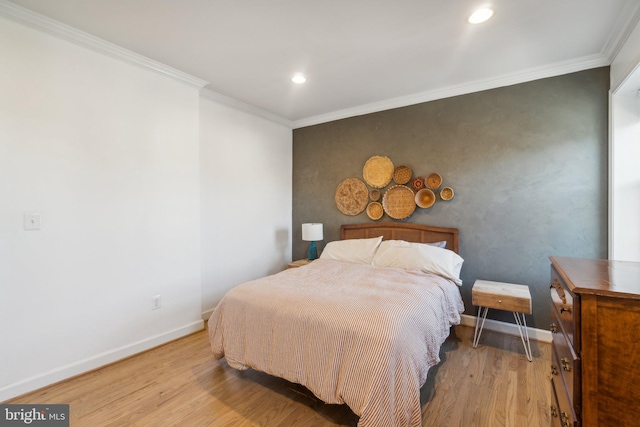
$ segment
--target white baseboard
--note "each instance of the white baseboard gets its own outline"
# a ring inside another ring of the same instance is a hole
[[[483,329],[520,337],[517,325],[514,323],[503,322],[490,319],[486,319]],[[547,343],[552,343],[552,335],[550,331],[527,327],[529,339]],[[461,317],[461,325],[466,326],[475,327],[477,317],[463,314]]]
[[[202,317],[203,321],[207,321],[210,317],[214,311],[215,310],[215,306],[214,308],[212,308],[203,312],[202,313]]]
[[[204,329],[204,321],[198,320],[182,327],[130,344],[87,358],[78,361],[55,369],[0,388],[0,403],[4,401],[55,383],[90,371],[128,357],[137,354],[200,330]]]

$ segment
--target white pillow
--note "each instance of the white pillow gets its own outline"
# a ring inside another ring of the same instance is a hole
[[[356,263],[370,264],[375,253],[382,240],[382,236],[378,237],[365,239],[351,239],[329,242],[325,247],[319,259],[328,259],[344,261]]]
[[[447,242],[445,241],[438,241],[440,242],[426,243],[429,245],[441,248],[446,248]]]
[[[381,243],[371,263],[376,266],[409,269],[415,269],[436,274],[452,280],[459,285],[463,285],[460,276],[460,271],[464,260],[457,254],[453,251],[436,247],[428,244],[414,243],[398,240],[389,240]]]

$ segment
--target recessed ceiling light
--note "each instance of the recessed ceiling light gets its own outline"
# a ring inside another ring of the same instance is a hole
[[[472,13],[472,15],[468,18],[468,22],[474,24],[476,24],[484,22],[491,18],[493,16],[494,12],[492,9],[488,8],[481,8]]]
[[[306,82],[306,78],[303,75],[299,74],[295,74],[291,79],[291,81],[297,84],[301,84]]]

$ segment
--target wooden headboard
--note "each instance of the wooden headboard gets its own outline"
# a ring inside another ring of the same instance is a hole
[[[340,236],[341,240],[349,239],[368,238],[383,236],[383,240],[403,240],[411,242],[426,243],[432,243],[442,241],[448,242],[446,248],[458,253],[459,249],[458,228],[446,228],[423,225],[419,224],[403,223],[384,222],[382,223],[346,224],[341,226]]]

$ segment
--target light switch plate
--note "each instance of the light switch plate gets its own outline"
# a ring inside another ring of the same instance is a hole
[[[41,230],[41,217],[40,213],[24,213],[24,230],[30,231],[37,230]]]

